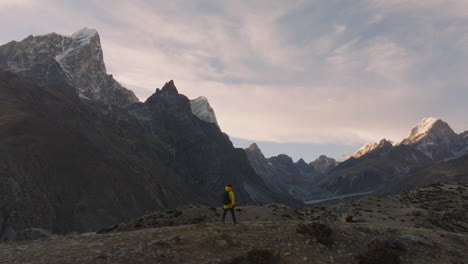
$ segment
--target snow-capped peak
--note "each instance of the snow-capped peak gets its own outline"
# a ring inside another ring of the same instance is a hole
[[[429,117],[427,117],[422,120],[416,128],[415,133],[413,136],[418,137],[416,136],[421,135],[427,133],[433,126],[436,122],[440,120],[439,118]]]
[[[84,44],[89,44],[92,38],[97,34],[98,34],[97,30],[93,29],[90,29],[85,27],[85,28],[82,29],[72,34],[71,36],[73,39],[75,43]]]
[[[367,153],[375,149],[378,145],[378,143],[374,142],[376,143],[368,143],[364,145],[356,151],[353,155],[353,157],[358,158]]]
[[[419,140],[425,136],[434,126],[438,121],[441,121],[441,119],[432,117],[425,117],[427,118],[423,118],[419,124],[411,130],[410,135],[399,142],[398,143],[397,145],[404,144],[411,144]]]
[[[425,154],[434,160],[438,161],[443,159],[455,157],[460,155],[460,153],[464,153],[463,149],[466,147],[466,144],[461,136],[455,133],[447,123],[438,118],[428,117],[430,118],[425,118],[415,127],[411,131],[410,135],[399,143],[401,145],[409,145]]]
[[[55,56],[56,61],[60,63],[63,68],[64,66],[64,58],[68,56],[73,53],[76,49],[82,46],[88,45],[91,43],[91,39],[98,34],[97,30],[85,27],[85,28],[79,30],[74,33],[70,36],[63,36],[63,37],[72,39],[72,45],[66,50],[62,53]]]
[[[19,73],[31,78],[42,85],[46,84],[50,81],[56,82],[58,80],[64,81],[75,88],[84,100],[84,96],[92,100],[124,106],[130,103],[139,101],[133,93],[120,85],[112,76],[107,74],[99,34],[97,30],[84,27],[72,34],[65,35],[54,33],[36,36],[31,35],[19,42],[15,42],[7,46],[0,46],[0,54],[8,54],[8,56],[0,56],[0,65],[7,65],[8,70]]]
[[[90,29],[86,27],[83,28],[75,32],[70,36],[74,38],[82,37],[86,37],[90,38],[99,33],[97,31],[96,29]]]
[[[389,140],[383,139],[379,142],[372,143],[368,143],[363,146],[357,151],[353,154],[354,159],[355,158],[358,158],[362,156],[379,148],[379,149],[382,148],[386,147],[393,146],[393,142]]]

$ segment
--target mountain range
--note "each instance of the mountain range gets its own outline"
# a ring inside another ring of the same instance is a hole
[[[219,206],[221,193],[226,184],[233,184],[238,205],[256,205],[279,203],[295,208],[302,208],[305,202],[336,198],[362,193],[395,193],[442,180],[467,182],[468,130],[457,135],[448,124],[438,118],[425,118],[410,133],[408,137],[396,143],[384,139],[379,142],[365,145],[346,161],[340,162],[323,155],[308,164],[302,159],[296,162],[284,153],[267,159],[255,143],[246,149],[236,149],[218,124],[215,113],[207,98],[202,96],[192,100],[179,93],[173,81],[169,81],[159,88],[144,102],[140,102],[133,92],[122,86],[106,70],[99,34],[96,30],[84,28],[69,36],[54,33],[38,36],[30,36],[19,42],[13,41],[0,47],[0,241],[14,238],[18,231],[32,227],[38,227],[57,233],[94,231],[142,215],[147,211],[194,205]]]
[[[58,233],[90,231],[140,215],[147,211],[193,204],[218,205],[220,193],[226,184],[233,184],[238,204],[261,204],[277,202],[300,208],[302,201],[272,192],[250,166],[244,150],[234,148],[228,136],[222,132],[214,119],[214,114],[206,99],[200,98],[192,102],[178,91],[173,81],[169,81],[144,102],[140,102],[135,96],[106,73],[99,36],[95,30],[83,29],[70,36],[64,36],[53,33],[41,36],[30,36],[19,42],[12,41],[0,47],[0,167],[0,240],[15,236],[16,231],[29,227],[39,227]]]
[[[350,158],[342,162],[337,162],[333,159],[322,156],[307,165],[302,158],[296,164],[287,156],[283,154],[266,159],[255,144],[245,150],[252,166],[258,174],[263,177],[273,190],[290,194],[305,201],[319,201],[335,199],[341,197],[354,197],[355,195],[377,193],[398,193],[407,189],[419,187],[439,181],[456,181],[463,182],[468,181],[465,173],[468,166],[464,161],[468,156],[467,131],[457,135],[447,123],[439,118],[425,118],[411,130],[409,136],[396,143],[383,138],[380,142],[366,144],[355,152]],[[451,168],[450,173],[440,173],[441,168]]]

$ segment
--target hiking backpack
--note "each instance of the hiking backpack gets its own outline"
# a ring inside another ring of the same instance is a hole
[[[224,193],[222,195],[222,201],[223,205],[227,205],[231,203],[229,192],[230,191],[224,191]]]

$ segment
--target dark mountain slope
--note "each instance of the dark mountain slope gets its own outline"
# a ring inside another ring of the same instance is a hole
[[[141,140],[107,125],[98,118],[103,113],[80,102],[75,95],[57,92],[67,84],[56,87],[43,88],[21,80],[12,74],[1,72],[0,77],[1,118],[0,129],[0,188],[3,229],[4,234],[8,227],[16,229],[33,226],[39,226],[57,232],[93,230],[111,222],[139,214],[150,208],[156,208],[179,205],[182,201],[177,194],[177,190],[169,185],[161,186],[163,175],[171,175],[170,171],[157,155],[134,155],[135,149],[142,148]],[[119,111],[107,110],[106,115],[118,116],[131,122],[133,128],[143,130],[136,119]]]
[[[233,183],[238,204],[252,204],[278,202],[300,207],[300,202],[273,194],[250,166],[243,150],[234,148],[226,135],[222,133],[216,125],[202,121],[191,113],[189,100],[184,95],[179,95],[172,81],[145,102],[133,105],[131,112],[115,106],[107,106],[98,102],[79,98],[73,88],[64,83],[42,87],[21,79],[11,73],[0,72],[0,237],[14,236],[14,231],[29,227],[40,227],[60,233],[94,230],[141,214],[145,211],[191,204],[219,205],[219,193],[227,183]]]
[[[383,194],[395,194],[406,190],[420,187],[438,182],[455,182],[468,183],[468,155],[464,155],[464,156],[454,159],[436,164],[423,170],[410,174],[403,178],[395,181],[383,187],[379,192]]]
[[[260,203],[265,203],[276,201],[299,207],[301,203],[289,197],[282,197],[272,194],[263,181],[250,166],[245,153],[240,149],[235,149],[226,134],[222,133],[216,124],[203,121],[191,113],[190,100],[179,93],[171,80],[161,90],[157,90],[144,104],[134,104],[130,110],[146,127],[151,135],[159,141],[169,155],[166,159],[171,161],[169,165],[178,175],[178,186],[190,185],[192,197],[193,201],[205,204],[218,205],[212,200],[218,198],[218,193],[227,182],[233,184],[236,191],[237,200],[242,203],[250,203],[254,201]]]

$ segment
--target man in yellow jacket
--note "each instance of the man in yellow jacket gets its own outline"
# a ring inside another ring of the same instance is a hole
[[[222,222],[225,223],[225,220],[226,214],[229,210],[230,211],[234,224],[238,224],[237,223],[234,210],[235,204],[234,192],[232,191],[232,187],[234,187],[230,184],[225,187],[225,191],[228,193],[229,201],[225,201],[223,205],[224,212],[223,213]]]

